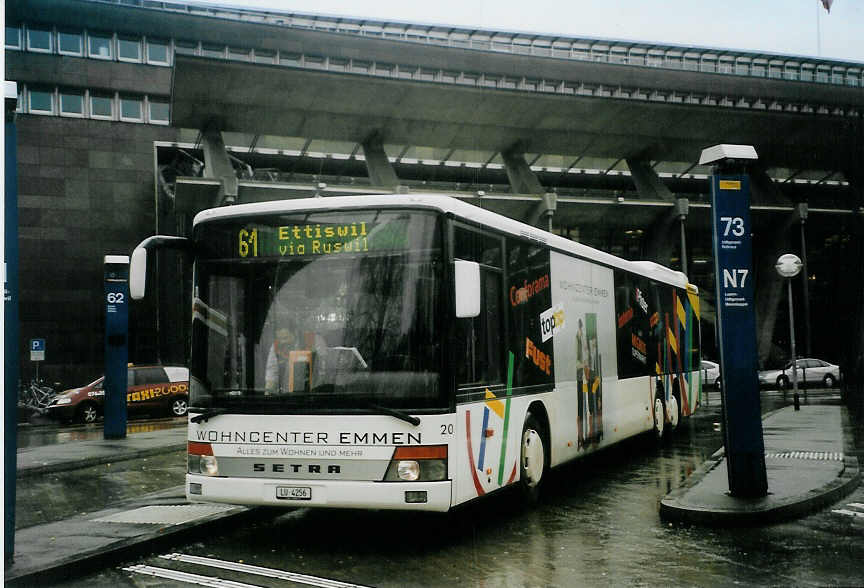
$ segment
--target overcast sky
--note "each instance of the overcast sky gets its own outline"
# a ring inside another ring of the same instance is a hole
[[[211,3],[317,14],[346,16],[519,31],[726,48],[823,57],[864,62],[864,0],[834,0],[829,14],[820,0],[451,0],[226,0]]]

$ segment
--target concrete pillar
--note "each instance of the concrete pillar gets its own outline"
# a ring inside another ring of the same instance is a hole
[[[644,258],[668,267],[675,250],[676,238],[679,230],[677,216],[672,208],[658,214],[653,223],[646,229],[644,245]]]
[[[755,294],[758,357],[760,366],[764,366],[770,355],[776,321],[779,312],[784,301],[784,280],[777,275],[774,265],[779,256],[790,251],[790,232],[797,220],[794,212],[780,215],[770,231],[756,236],[754,240]],[[752,204],[791,206],[791,201],[783,195],[762,167],[754,166],[750,172],[752,199]]]
[[[389,160],[383,146],[383,142],[379,133],[374,133],[362,142],[362,146],[369,178],[371,186],[381,187],[397,191],[399,187],[399,180],[392,165]]]
[[[679,222],[680,234],[680,249],[681,271],[688,276],[688,256],[686,236],[686,222],[689,212],[689,199],[685,198],[677,198],[675,204],[674,213]]]
[[[501,152],[502,157],[512,192],[515,194],[544,194],[545,190],[530,167],[525,159],[521,145],[517,145]]]
[[[793,207],[792,201],[784,194],[780,190],[767,173],[765,167],[760,163],[755,165],[750,169],[751,189],[752,196],[751,205],[757,205],[784,206]]]
[[[666,201],[672,203],[675,199],[674,195],[660,179],[657,173],[648,161],[631,158],[627,158],[626,161],[637,191],[642,199]]]
[[[540,200],[532,209],[526,222],[534,226],[539,226],[544,217],[547,221],[547,226],[541,227],[549,231],[552,231],[552,217],[557,209],[557,194],[549,192],[543,194]]]
[[[864,277],[864,210],[864,174],[861,170],[864,166],[864,145],[861,145],[859,151],[862,167],[843,172],[850,184],[851,206],[854,216],[849,225],[850,240],[849,254],[840,267],[835,289],[839,298],[835,311],[848,318],[845,322],[848,326],[844,332],[838,333],[838,337],[843,341],[842,354],[839,360],[842,377],[842,394],[848,408],[860,418],[864,415],[864,298],[861,294]]]
[[[645,259],[668,266],[675,251],[675,245],[677,241],[685,248],[684,241],[683,222],[689,212],[689,201],[685,199],[676,199],[674,195],[662,181],[653,167],[646,160],[631,158],[627,158],[626,162],[631,173],[635,187],[641,199],[667,202],[671,205],[669,210],[665,210],[657,216],[653,224],[647,228],[645,238]],[[686,251],[681,250],[682,262],[686,257]]]
[[[226,150],[221,131],[214,127],[208,127],[202,131],[202,146],[204,153],[205,167],[203,171],[204,177],[218,179],[221,183],[216,200],[211,206],[219,206],[236,203],[238,194],[238,180]]]
[[[536,175],[530,168],[524,156],[524,152],[520,143],[510,148],[501,152],[512,193],[517,194],[532,194],[541,195],[540,201],[535,205],[523,221],[527,223],[551,231],[552,227],[552,217],[557,207],[557,194],[545,191]]]

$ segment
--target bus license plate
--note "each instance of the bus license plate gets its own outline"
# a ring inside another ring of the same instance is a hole
[[[311,487],[300,487],[278,486],[276,489],[276,495],[277,499],[300,500],[311,500],[312,496]]]

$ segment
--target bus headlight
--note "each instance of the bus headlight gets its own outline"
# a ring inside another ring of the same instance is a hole
[[[406,481],[439,481],[446,480],[448,472],[447,459],[447,445],[437,445],[433,446],[408,446],[396,448],[385,475],[384,480],[393,482]]]
[[[192,442],[187,442],[187,472],[191,474],[203,474],[211,476],[215,476],[219,475],[219,471],[217,458],[213,454],[212,447],[210,443]]]
[[[401,480],[410,481],[415,481],[419,478],[420,472],[420,467],[417,461],[410,460],[412,461],[399,461],[397,471],[398,476]]]
[[[215,456],[209,455],[202,455],[200,461],[200,469],[202,473],[212,476],[218,475],[218,464]]]

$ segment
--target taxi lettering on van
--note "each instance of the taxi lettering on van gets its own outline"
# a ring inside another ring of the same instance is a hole
[[[176,384],[157,386],[129,393],[127,393],[127,403],[147,401],[156,399],[162,396],[168,396],[174,394],[179,394],[186,393],[188,389],[188,384],[182,383],[176,383]]]

